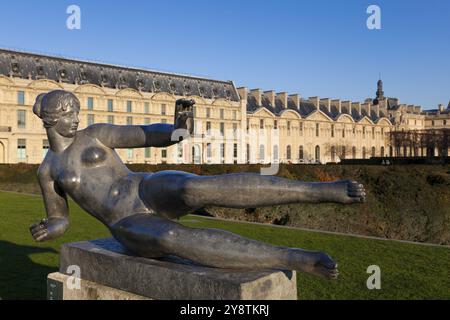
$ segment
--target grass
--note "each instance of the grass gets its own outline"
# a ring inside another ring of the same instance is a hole
[[[450,299],[450,248],[377,240],[288,229],[234,222],[212,220],[194,216],[188,216],[181,220],[187,226],[198,227],[218,228],[234,232],[238,234],[277,245],[283,245],[327,252],[339,262],[341,275],[337,281],[331,282],[305,274],[298,274],[298,285],[299,299]],[[46,275],[58,270],[58,253],[62,243],[92,239],[110,236],[106,228],[71,201],[71,228],[63,238],[50,242],[37,244],[32,240],[27,227],[44,216],[43,202],[40,197],[0,192],[0,298],[5,299],[46,299]],[[366,281],[369,276],[365,271],[369,265],[378,265],[381,269],[381,290],[367,290]]]

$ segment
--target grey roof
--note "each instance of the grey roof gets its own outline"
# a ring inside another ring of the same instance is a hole
[[[294,102],[288,97],[287,104],[287,108],[284,108],[283,103],[277,96],[275,99],[275,106],[273,106],[268,98],[262,94],[261,99],[261,103],[259,106],[253,94],[249,93],[247,99],[247,111],[252,113],[261,108],[265,108],[274,114],[279,115],[286,110],[292,110],[298,113],[302,118],[306,118],[311,114],[316,111],[315,105],[309,100],[300,99],[300,108],[296,107]],[[328,111],[328,107],[324,104],[320,102],[319,109],[321,111],[332,119],[337,119],[342,114],[349,114],[356,122],[361,120],[365,115],[374,122],[376,122],[381,118],[387,118],[391,121],[393,121],[387,113],[380,107],[380,116],[378,117],[374,108],[371,108],[370,115],[365,108],[362,108],[361,115],[359,115],[358,110],[350,106],[350,112],[347,107],[343,105],[341,107],[341,113],[339,113],[338,107],[335,103],[331,102],[330,111]]]
[[[117,89],[130,88],[145,92],[166,92],[181,96],[188,95],[197,95],[208,99],[222,98],[234,101],[239,101],[239,95],[232,81],[223,81],[154,71],[143,69],[125,67],[107,64],[76,60],[37,54],[0,49],[0,75],[29,79],[45,79],[74,84],[93,84],[105,87]]]

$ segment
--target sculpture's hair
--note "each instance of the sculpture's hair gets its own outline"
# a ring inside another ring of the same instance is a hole
[[[56,90],[45,94],[40,94],[36,99],[36,101],[33,107],[33,111],[38,117],[42,119],[45,129],[53,126],[56,124],[62,113],[68,110],[71,105],[74,108],[79,110],[80,104],[78,98],[72,93],[66,91],[60,90]]]

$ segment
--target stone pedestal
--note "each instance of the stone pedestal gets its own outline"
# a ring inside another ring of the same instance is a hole
[[[60,272],[48,276],[48,299],[78,300],[89,299],[123,299],[194,300],[292,300],[297,299],[296,275],[295,271],[260,270],[256,271],[226,270],[195,265],[189,262],[175,257],[166,259],[150,259],[134,256],[128,252],[113,238],[66,244],[62,246],[60,258]],[[81,285],[77,288],[72,288],[77,282],[66,273],[76,269],[80,270]]]

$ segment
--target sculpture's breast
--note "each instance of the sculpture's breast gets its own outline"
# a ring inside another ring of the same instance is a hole
[[[95,166],[100,164],[104,162],[107,158],[107,153],[104,149],[97,147],[93,146],[95,147],[90,147],[83,151],[81,158],[82,163],[86,166]]]

